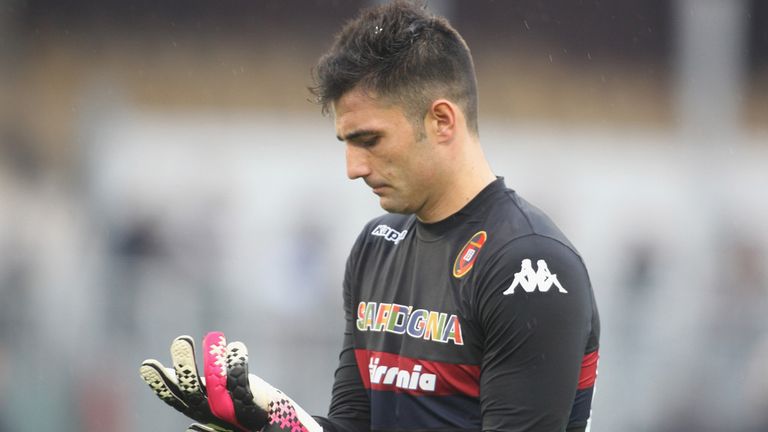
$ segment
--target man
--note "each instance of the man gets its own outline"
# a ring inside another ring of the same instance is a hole
[[[577,251],[546,215],[522,199],[493,174],[479,144],[476,83],[473,62],[465,42],[448,23],[407,2],[396,2],[364,11],[342,29],[330,51],[318,62],[314,92],[323,108],[335,116],[336,136],[346,144],[347,175],[365,181],[388,214],[372,220],[363,230],[349,254],[344,281],[345,335],[327,418],[310,418],[299,406],[277,390],[247,372],[247,351],[241,343],[226,344],[222,334],[210,334],[204,342],[206,389],[198,382],[191,339],[182,336],[173,343],[175,377],[151,359],[142,366],[142,375],[165,401],[210,427],[228,430],[261,430],[398,431],[403,430],[580,431],[587,429],[596,372],[599,320],[587,271]],[[199,424],[190,430],[211,430]]]

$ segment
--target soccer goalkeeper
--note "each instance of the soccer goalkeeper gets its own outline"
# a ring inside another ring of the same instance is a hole
[[[345,25],[315,69],[316,84],[312,89],[324,111],[333,114],[337,138],[345,144],[347,177],[364,180],[388,213],[367,223],[353,246],[346,265],[343,293],[346,328],[327,418],[312,417],[286,395],[247,371],[247,351],[241,343],[227,344],[220,333],[207,336],[203,344],[203,379],[198,377],[193,344],[189,337],[179,337],[172,345],[173,373],[152,359],[142,365],[141,374],[160,398],[197,422],[190,431],[414,431],[418,430],[544,432],[583,431],[588,427],[598,358],[599,318],[587,270],[576,248],[546,215],[506,186],[503,178],[494,175],[479,143],[477,83],[470,51],[461,36],[445,21],[406,1],[397,1],[366,10]]]

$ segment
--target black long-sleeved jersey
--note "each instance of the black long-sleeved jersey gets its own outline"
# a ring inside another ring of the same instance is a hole
[[[490,184],[459,212],[436,224],[423,224],[412,215],[387,214],[370,222],[359,236],[348,259],[344,281],[345,335],[328,418],[317,418],[326,430],[347,431],[375,430],[380,431],[574,431],[583,430],[588,423],[598,356],[599,320],[590,281],[581,256],[549,218],[505,186],[501,178]]]

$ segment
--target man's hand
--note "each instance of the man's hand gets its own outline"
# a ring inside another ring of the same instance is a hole
[[[204,381],[199,378],[193,338],[185,335],[176,338],[172,343],[170,349],[173,368],[167,368],[155,359],[148,359],[143,362],[140,368],[140,375],[158,397],[166,403],[190,418],[216,429],[210,430],[231,431],[236,429],[219,419],[211,412],[206,393]]]
[[[145,360],[140,369],[140,374],[157,396],[176,409],[201,424],[193,424],[186,430],[190,432],[242,431],[247,432],[259,431],[270,432],[286,431],[295,432],[322,432],[322,427],[300,407],[284,394],[256,376],[248,373],[248,350],[242,342],[226,343],[223,333],[213,332],[205,336],[203,359],[204,379],[199,378],[192,339],[188,336],[177,337],[171,345],[172,369],[166,369],[158,361],[151,359]]]

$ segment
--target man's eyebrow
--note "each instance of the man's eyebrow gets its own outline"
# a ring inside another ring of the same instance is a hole
[[[338,135],[337,136],[338,141],[354,141],[360,138],[369,136],[374,135],[378,135],[379,131],[367,129],[369,130],[360,130],[352,132],[343,137]]]

